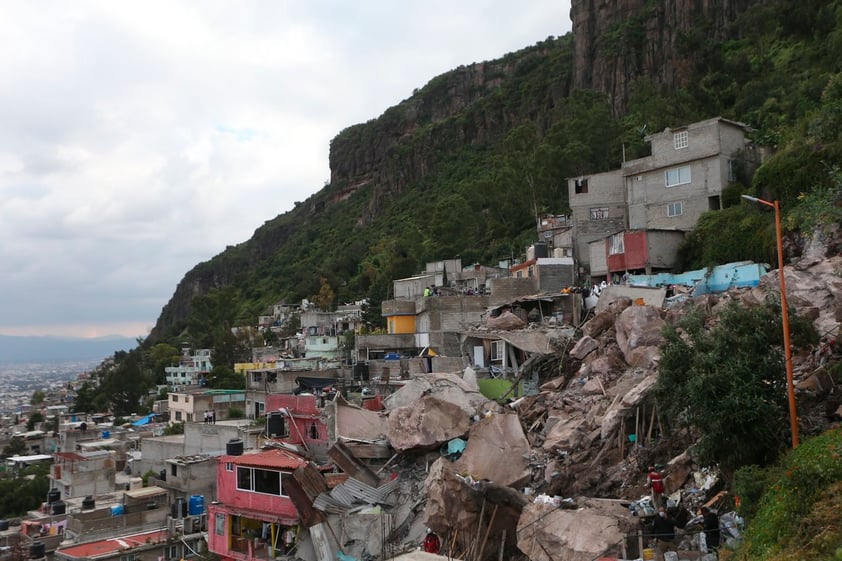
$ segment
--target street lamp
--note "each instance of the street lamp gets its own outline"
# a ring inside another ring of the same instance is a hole
[[[775,212],[776,238],[778,262],[778,269],[780,289],[783,336],[787,382],[787,390],[791,431],[792,449],[796,448],[799,442],[793,375],[789,328],[784,271],[784,265],[780,208],[778,199],[772,202],[748,195],[741,195],[741,198],[773,208]]]

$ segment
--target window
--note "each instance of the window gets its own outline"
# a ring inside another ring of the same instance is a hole
[[[175,416],[175,420],[180,422],[181,420],[182,422],[182,412],[180,411],[176,411]]]
[[[177,402],[179,401],[178,396],[179,395],[172,394],[171,397],[173,402]]]
[[[613,234],[609,239],[609,255],[624,254],[624,233]]]
[[[594,208],[590,208],[589,213],[590,211],[590,220],[604,220],[609,218],[608,211],[608,207],[596,207]]]
[[[177,476],[177,464],[173,463],[172,465],[171,463],[171,475],[173,476]]]
[[[502,361],[503,359],[504,347],[505,343],[502,341],[491,341],[491,361]]]
[[[581,177],[575,180],[575,194],[584,194],[588,193],[588,179]]]
[[[175,545],[166,547],[166,559],[175,560],[173,559],[178,559],[181,557],[178,553],[178,546]]]
[[[689,144],[689,136],[687,130],[683,130],[674,133],[674,149],[678,150],[680,149],[687,148]]]
[[[683,206],[681,202],[677,202],[668,204],[668,217],[674,217],[683,214]]]
[[[681,166],[681,167],[669,169],[665,173],[665,183],[666,187],[670,187],[678,185],[690,183],[691,179],[691,173],[690,166]]]
[[[225,469],[230,472],[233,471],[233,463],[229,462],[226,462],[225,465]]]
[[[237,489],[240,490],[280,496],[284,496],[282,486],[282,481],[285,474],[283,472],[238,466],[237,469]]]
[[[262,373],[260,372],[256,372],[254,373],[253,374],[253,381],[256,382],[262,382]]]
[[[733,182],[737,181],[736,166],[736,161],[730,158],[727,163],[728,165],[728,181]]]
[[[214,527],[215,533],[217,535],[224,535],[225,531],[225,515],[222,513],[215,513]]]

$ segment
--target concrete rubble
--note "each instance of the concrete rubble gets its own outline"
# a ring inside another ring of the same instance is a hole
[[[698,528],[694,513],[704,504],[725,504],[719,474],[696,465],[690,451],[692,442],[686,434],[664,439],[651,395],[656,382],[663,324],[693,301],[715,311],[734,298],[748,305],[758,304],[778,289],[776,272],[771,272],[755,287],[693,297],[685,293],[667,303],[663,290],[628,294],[622,290],[602,291],[612,297],[600,301],[566,350],[546,349],[559,359],[552,376],[539,379],[537,394],[519,398],[503,407],[484,397],[477,387],[475,371],[417,375],[384,400],[384,413],[365,411],[342,402],[336,405],[337,435],[346,440],[373,441],[387,439],[395,453],[386,465],[373,463],[369,474],[345,456],[350,479],[331,490],[324,490],[313,504],[325,512],[324,528],[333,528],[335,546],[358,559],[364,554],[405,553],[404,559],[439,559],[431,554],[405,551],[417,546],[428,526],[441,537],[443,556],[474,561],[499,559],[591,561],[598,558],[619,559],[639,557],[643,540],[639,515],[652,514],[646,483],[646,466],[658,464],[664,475],[667,496],[691,529]],[[786,269],[790,303],[839,348],[839,322],[842,317],[842,280],[836,273],[842,266],[842,258],[808,258]],[[793,358],[799,392],[822,396],[836,388],[816,351]],[[699,538],[690,529],[682,547],[694,551],[679,558],[698,558]],[[388,512],[390,532],[382,533],[379,524]],[[839,416],[842,404],[838,404],[826,413]]]

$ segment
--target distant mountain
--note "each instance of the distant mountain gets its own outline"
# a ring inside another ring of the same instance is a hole
[[[90,338],[58,337],[54,336],[14,336],[0,335],[0,363],[38,362],[42,363],[75,360],[97,360],[104,359],[112,355],[117,351],[127,351],[137,347],[137,339],[117,336]]]

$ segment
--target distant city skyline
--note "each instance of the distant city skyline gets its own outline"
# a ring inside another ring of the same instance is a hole
[[[495,58],[570,31],[570,2],[541,0],[526,5],[500,0],[453,2],[287,2],[248,0],[234,4],[155,0],[138,4],[97,0],[73,2],[7,3],[0,24],[0,76],[8,86],[0,91],[0,269],[0,335],[146,336],[179,282],[190,268],[251,237],[255,229],[321,189],[329,177],[329,141],[343,129],[377,117],[438,75],[460,66]]]

